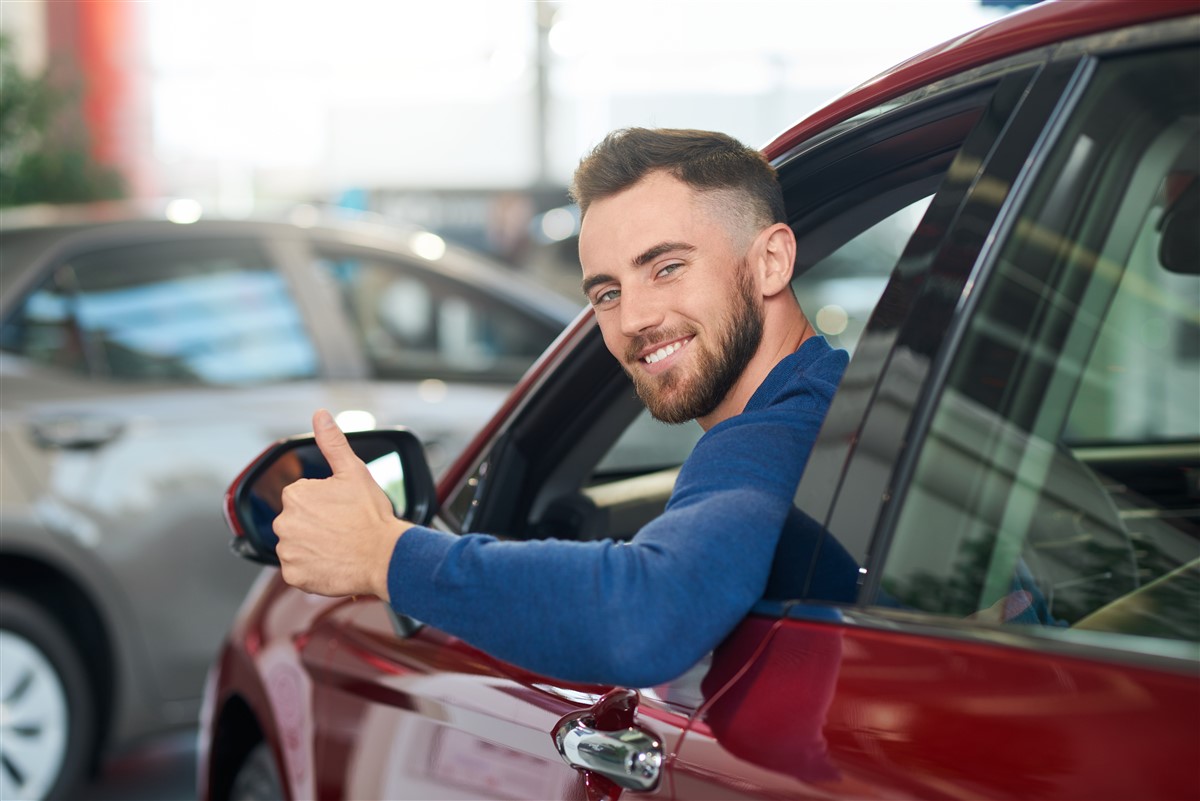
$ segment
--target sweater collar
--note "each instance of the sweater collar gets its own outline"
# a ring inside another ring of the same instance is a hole
[[[811,363],[833,349],[822,336],[816,335],[808,338],[793,352],[780,361],[770,372],[746,404],[744,411],[753,411],[768,407],[786,387],[797,372],[801,371]]]

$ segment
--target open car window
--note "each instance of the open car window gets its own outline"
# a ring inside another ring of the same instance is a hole
[[[588,537],[603,536],[629,537],[662,510],[673,487],[677,471],[703,432],[696,422],[670,426],[654,420],[643,408],[599,460],[579,497],[571,500],[572,515],[590,519],[593,506],[603,511],[604,523],[587,525]],[[832,346],[853,353],[862,332],[905,245],[930,202],[928,196],[903,206],[869,227],[799,274],[792,282],[793,291],[810,321]]]
[[[694,423],[671,427],[651,420],[614,358],[605,350],[597,329],[590,332],[533,398],[446,506],[450,527],[514,538],[627,539],[662,511],[673,487],[675,474],[703,431]],[[980,118],[996,85],[975,84],[890,107],[886,114],[867,115],[818,147],[782,157],[778,167],[798,248],[794,290],[805,312],[831,345],[853,352],[900,258],[963,140]]]
[[[897,210],[852,238],[832,253],[808,267],[792,280],[792,288],[803,310],[819,333],[834,347],[853,353],[864,328],[906,243],[920,220],[932,197],[924,197]],[[677,426],[658,423],[644,409],[625,430],[596,466],[592,483],[679,467],[703,432],[695,422]]]

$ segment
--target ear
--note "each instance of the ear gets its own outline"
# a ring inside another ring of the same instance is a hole
[[[795,236],[791,228],[783,223],[777,223],[760,232],[753,245],[754,257],[757,261],[760,284],[764,297],[771,297],[786,289],[790,283],[793,273],[796,250]]]

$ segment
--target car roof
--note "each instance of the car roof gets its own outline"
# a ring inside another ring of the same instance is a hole
[[[317,242],[385,251],[490,292],[509,297],[563,325],[575,317],[584,300],[575,303],[504,264],[445,239],[445,253],[437,259],[422,258],[414,247],[414,236],[430,232],[415,225],[385,221],[377,216],[339,211],[323,213],[311,207],[300,207],[300,214],[268,213],[242,220],[205,215],[195,222],[183,224],[168,220],[159,203],[125,202],[17,208],[0,211],[0,296],[4,296],[24,278],[33,262],[73,250],[134,241],[174,241],[215,237],[236,238],[297,238]]]
[[[804,118],[776,137],[763,150],[769,159],[777,158],[812,136],[875,106],[941,79],[1024,52],[1066,40],[1128,26],[1197,13],[1200,7],[1196,0],[1091,0],[1083,3],[1071,0],[1049,0],[1021,10],[918,54],[856,87]]]

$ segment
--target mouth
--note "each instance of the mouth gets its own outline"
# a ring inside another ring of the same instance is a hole
[[[644,367],[649,368],[651,372],[658,372],[667,368],[672,360],[672,357],[689,344],[693,338],[689,336],[667,343],[656,348],[642,353],[637,359]]]

